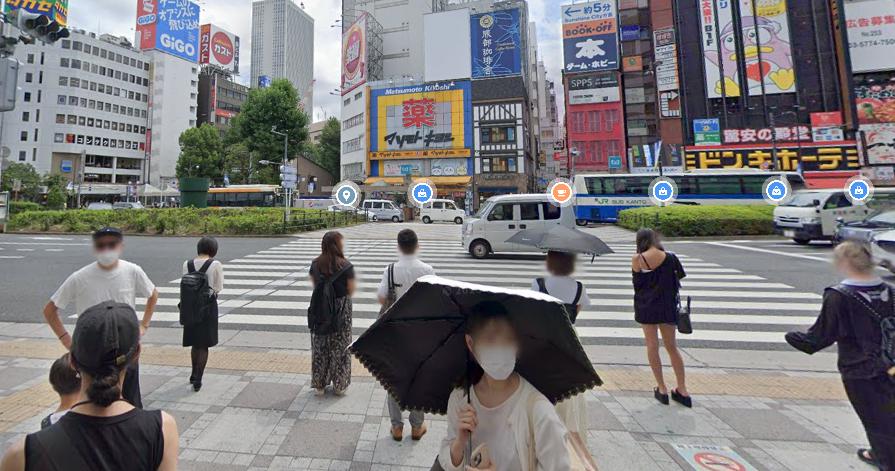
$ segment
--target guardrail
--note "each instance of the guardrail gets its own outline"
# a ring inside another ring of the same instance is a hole
[[[303,210],[284,212],[283,223],[283,227],[284,233],[297,232],[306,232],[323,229],[342,227],[363,223],[369,221],[367,211],[356,210],[352,211],[337,211],[319,210],[315,211],[305,209]]]

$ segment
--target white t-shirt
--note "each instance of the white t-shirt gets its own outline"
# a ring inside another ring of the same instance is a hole
[[[155,286],[151,281],[142,268],[135,264],[120,259],[115,269],[107,270],[102,268],[95,262],[88,265],[70,275],[52,296],[51,300],[58,308],[63,309],[74,303],[75,314],[80,314],[89,308],[103,302],[110,301],[127,304],[136,310],[136,296],[148,297],[155,291]]]
[[[223,290],[224,284],[224,277],[223,266],[221,262],[214,260],[206,271],[206,276],[210,287],[211,287],[217,295]],[[196,258],[193,260],[196,271],[200,270],[208,258]],[[188,261],[183,262],[183,274],[188,273]]]
[[[398,298],[408,291],[415,281],[424,276],[435,274],[435,270],[429,265],[421,261],[415,256],[401,255],[398,261],[394,265],[394,282],[398,285],[395,289]],[[388,293],[388,267],[383,273],[378,290],[378,296],[385,298]]]
[[[549,295],[554,297],[567,304],[571,304],[574,302],[578,287],[576,280],[570,277],[549,276],[545,278],[545,285]],[[591,300],[588,298],[586,285],[582,284],[582,293],[578,303],[581,308],[585,308],[591,305]],[[532,290],[536,291],[540,291],[536,278],[532,283]]]
[[[476,411],[478,424],[472,438],[474,448],[483,443],[487,446],[492,462],[495,464],[497,471],[508,471],[521,470],[522,466],[516,444],[515,434],[510,433],[509,425],[511,417],[520,399],[523,388],[520,382],[515,392],[500,405],[493,408],[487,408],[480,403],[475,392],[475,388],[471,388],[471,402]]]

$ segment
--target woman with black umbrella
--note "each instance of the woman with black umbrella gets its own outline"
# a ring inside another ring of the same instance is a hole
[[[487,448],[486,459],[475,468],[502,471],[520,470],[524,471],[568,469],[570,465],[565,443],[567,432],[551,402],[515,371],[516,361],[519,347],[514,328],[503,305],[496,302],[483,302],[473,308],[467,322],[466,345],[475,362],[470,377],[470,397],[466,396],[463,388],[458,388],[451,394],[448,404],[448,430],[439,458],[441,466],[446,470],[464,470],[466,449],[471,439],[473,450],[483,446]],[[534,437],[534,444],[529,443],[530,427]]]

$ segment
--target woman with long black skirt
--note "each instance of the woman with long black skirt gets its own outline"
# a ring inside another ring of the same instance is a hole
[[[218,251],[218,242],[212,237],[202,237],[197,244],[197,258],[183,262],[183,274],[204,269],[207,278],[209,287],[214,291],[214,301],[198,323],[184,326],[183,337],[183,347],[191,347],[191,358],[192,368],[190,378],[194,391],[198,392],[202,386],[202,380],[207,363],[210,349],[218,344],[218,312],[217,297],[223,289],[224,283],[224,276],[223,265],[218,261],[214,259]]]
[[[874,262],[869,246],[852,241],[846,241],[835,248],[834,262],[837,269],[844,277],[843,281],[825,290],[820,314],[814,325],[806,332],[791,332],[786,335],[787,342],[798,350],[812,354],[836,343],[838,347],[838,366],[848,398],[864,426],[871,448],[858,450],[858,457],[863,461],[875,465],[882,471],[895,471],[895,378],[890,376],[882,356],[882,336],[881,319],[891,319],[895,314],[895,290],[876,275]]]

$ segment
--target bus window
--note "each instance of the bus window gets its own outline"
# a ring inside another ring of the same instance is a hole
[[[678,187],[678,195],[690,195],[698,193],[698,187],[696,182],[697,178],[692,176],[688,176],[676,177],[673,176],[675,182]]]
[[[608,191],[604,192],[603,178],[590,177],[586,177],[585,180],[586,192],[587,194],[596,195],[600,194],[611,193],[612,189]]]
[[[651,178],[647,177],[629,177],[625,178],[617,178],[611,179],[606,183],[610,183],[614,185],[614,191],[611,193],[622,194],[644,195],[648,193],[648,189]]]
[[[741,194],[742,190],[740,182],[740,176],[732,175],[726,176],[705,176],[698,179],[698,183],[699,193],[704,194]]]
[[[742,177],[743,188],[743,192],[747,194],[762,194],[764,186],[764,184],[768,177],[765,175],[748,175]]]

